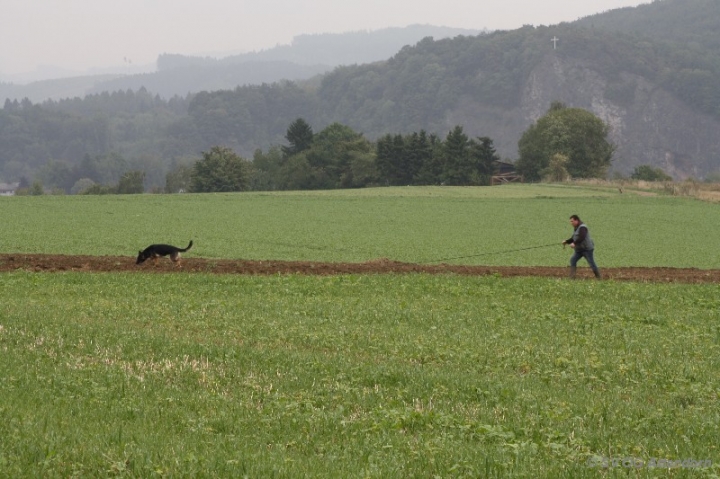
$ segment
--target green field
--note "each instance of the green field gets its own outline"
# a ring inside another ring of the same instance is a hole
[[[191,237],[196,243],[191,255],[210,258],[342,261],[359,262],[383,258],[409,262],[424,262],[466,256],[459,263],[495,265],[565,265],[571,253],[558,245],[571,234],[568,215],[577,213],[588,223],[597,245],[596,259],[601,266],[659,266],[720,268],[718,206],[696,200],[667,197],[640,197],[612,190],[556,186],[509,185],[501,187],[450,188],[434,187],[385,188],[320,192],[183,195],[68,196],[0,198],[1,252],[49,253],[133,256],[150,243],[163,242],[185,246]],[[557,243],[557,246],[510,253],[506,251]]]
[[[340,276],[336,277],[12,273],[3,275],[0,296],[0,397],[0,475],[8,477],[128,476],[327,477],[598,477],[598,470],[586,465],[594,456],[719,460],[720,326],[717,321],[720,287],[553,280],[411,275]],[[626,477],[623,469],[610,477]]]
[[[588,478],[603,477],[720,477],[720,286],[439,275],[252,276],[195,274],[37,273],[0,273],[0,477],[369,477],[373,478],[450,477]],[[569,236],[568,214],[577,213],[587,220],[597,241],[599,266],[648,265],[718,267],[716,205],[686,199],[630,196],[611,190],[542,186],[504,188],[408,188],[300,193],[102,197],[46,197],[0,198],[0,252],[127,255],[152,242],[197,243],[188,256],[226,258],[357,261],[383,257],[407,261],[518,248],[559,241]],[[564,265],[570,253],[558,248],[461,260],[475,264]],[[603,459],[712,461],[712,468],[597,468]]]

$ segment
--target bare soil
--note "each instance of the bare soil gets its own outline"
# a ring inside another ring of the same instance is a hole
[[[546,277],[565,278],[568,273],[568,267],[473,266],[442,264],[422,264],[406,263],[385,259],[379,259],[362,263],[334,263],[266,260],[239,260],[192,258],[183,258],[181,267],[176,266],[168,259],[162,258],[156,267],[151,261],[136,266],[134,257],[120,256],[84,256],[29,254],[0,254],[0,272],[21,270],[36,272],[60,272],[69,271],[92,272],[175,273],[181,274],[198,273],[266,275],[287,274],[322,275],[355,274],[404,274],[408,273],[451,274],[478,276],[495,275],[503,277]],[[628,267],[624,268],[602,268],[603,278],[620,281],[698,283],[720,283],[720,270],[711,270],[692,268],[655,268]],[[593,273],[587,268],[578,268],[578,278],[591,279]]]

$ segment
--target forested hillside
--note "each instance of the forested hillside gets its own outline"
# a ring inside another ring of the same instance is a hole
[[[334,123],[344,124],[373,141],[385,135],[425,131],[443,138],[458,124],[471,138],[488,137],[502,157],[515,160],[520,135],[556,101],[591,111],[610,125],[611,138],[617,145],[613,170],[627,174],[642,163],[660,167],[677,178],[701,177],[720,168],[720,62],[715,44],[720,16],[717,0],[662,0],[641,7],[595,16],[574,23],[436,40],[429,38],[405,47],[385,61],[340,67],[312,82],[281,82],[175,96],[167,101],[147,87],[92,95],[87,98],[37,104],[8,100],[0,115],[0,180],[13,181],[22,176],[30,178],[49,168],[78,168],[82,165],[118,163],[147,171],[148,185],[160,185],[167,169],[217,145],[228,147],[250,159],[256,150],[284,144],[289,123],[303,117],[317,132]],[[661,41],[652,29],[672,24],[671,34]],[[626,27],[606,28],[618,14],[625,19]]]
[[[158,72],[117,78],[97,84],[91,92],[111,91],[119,89],[136,89],[142,86],[164,98],[198,92],[232,89],[238,86],[278,82],[282,80],[298,81],[331,71],[335,66],[368,63],[389,58],[405,45],[411,45],[428,35],[437,38],[453,37],[462,34],[476,34],[476,31],[425,25],[416,25],[403,28],[390,28],[372,31],[331,34],[303,35],[294,38],[290,45],[279,45],[270,49],[216,59],[172,54],[160,55],[157,62]]]
[[[373,139],[388,133],[404,133],[423,130],[444,136],[455,124],[462,124],[470,135],[492,137],[502,156],[514,159],[520,134],[556,100],[593,111],[613,126],[613,140],[619,145],[616,170],[628,172],[639,164],[656,164],[678,176],[701,176],[720,167],[720,146],[713,132],[720,120],[719,69],[705,56],[688,56],[686,45],[656,44],[634,36],[565,24],[554,27],[527,27],[513,31],[435,41],[427,39],[405,48],[386,62],[340,67],[323,77],[318,89],[306,90],[294,84],[240,88],[233,91],[203,93],[192,100],[190,112],[191,132],[200,139],[227,144],[247,155],[255,147],[265,148],[282,134],[284,126],[276,119],[302,116],[318,129],[332,122],[343,123]],[[561,38],[557,49],[553,49],[552,37]]]
[[[623,8],[587,17],[575,22],[579,26],[633,34],[651,39],[680,46],[685,44],[698,54],[712,56],[716,62],[720,51],[720,14],[720,2],[716,0],[662,0],[632,8]]]
[[[332,70],[335,66],[367,63],[387,59],[406,45],[413,45],[423,38],[431,36],[437,39],[462,35],[474,35],[480,31],[427,25],[413,25],[407,27],[332,34],[301,35],[294,38],[290,45],[279,45],[265,50],[223,57],[201,57],[167,53],[159,55],[157,62],[157,71],[143,73],[85,76],[33,82],[26,85],[0,82],[0,101],[29,99],[35,103],[50,99],[57,100],[90,94],[130,89],[135,91],[142,87],[165,99],[190,93],[234,88],[238,86],[278,82],[282,80],[304,80]]]

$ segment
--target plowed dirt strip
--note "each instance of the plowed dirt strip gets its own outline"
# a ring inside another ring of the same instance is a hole
[[[182,267],[178,268],[167,259],[161,259],[157,267],[150,262],[135,266],[135,257],[111,256],[84,256],[25,254],[0,254],[0,272],[21,270],[39,272],[61,272],[65,271],[98,272],[169,273],[189,274],[196,273],[269,275],[280,274],[328,275],[347,274],[372,274],[405,273],[454,274],[480,276],[497,275],[504,277],[567,277],[567,267],[468,266],[444,264],[434,265],[406,263],[383,259],[360,263],[334,263],[312,262],[208,259],[198,258],[186,258],[182,260]],[[632,268],[602,268],[604,279],[647,282],[715,283],[720,283],[720,270],[707,270],[692,268]],[[578,278],[592,278],[588,268],[578,268]]]

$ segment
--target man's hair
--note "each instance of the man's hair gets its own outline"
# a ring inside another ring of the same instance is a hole
[[[570,219],[575,220],[579,222],[581,222],[581,221],[578,215],[572,215],[571,214]]]

